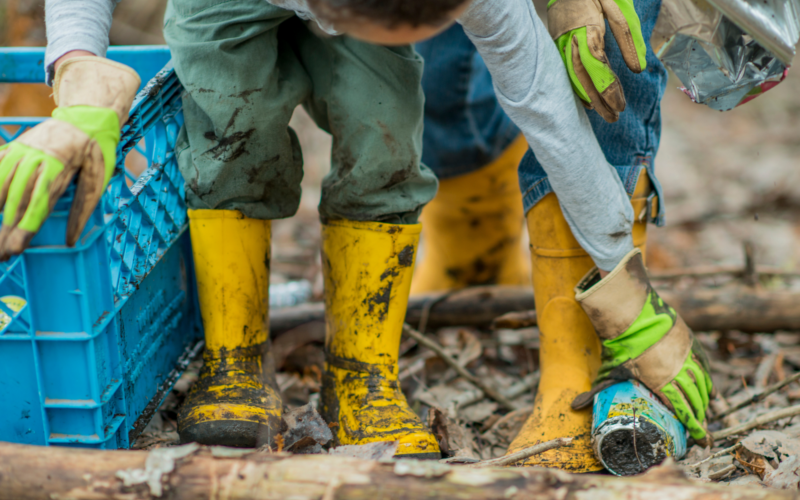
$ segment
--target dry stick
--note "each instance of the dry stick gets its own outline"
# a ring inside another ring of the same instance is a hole
[[[521,380],[513,384],[505,390],[500,392],[503,396],[512,401],[526,393],[527,391],[532,389],[538,382],[540,377],[539,371],[527,375]],[[486,397],[483,391],[477,390],[479,397],[470,399],[457,405],[456,409],[461,410],[481,401]]]
[[[538,370],[527,375],[521,380],[511,385],[507,390],[503,392],[508,399],[513,400],[521,396],[538,384],[540,377],[540,373]]]
[[[440,296],[432,298],[426,301],[423,307],[421,316],[420,321],[418,327],[418,331],[423,334],[425,333],[432,308],[437,304],[447,299],[458,290],[452,290],[446,293],[445,293]]]
[[[791,407],[778,410],[761,415],[749,422],[711,433],[712,439],[719,440],[736,434],[740,434],[760,426],[779,420],[800,414],[800,405],[796,405]]]
[[[759,363],[753,376],[754,382],[754,389],[758,391],[763,391],[767,384],[770,376],[773,372],[778,355],[778,352],[773,352],[763,357],[763,358]]]
[[[742,447],[742,443],[740,442],[730,447],[713,454],[706,458],[694,464],[689,465],[690,468],[695,469],[699,467],[703,464],[713,459],[732,453]]]
[[[743,272],[743,280],[745,284],[751,287],[755,287],[758,283],[758,273],[756,267],[754,254],[755,250],[753,243],[750,241],[745,241],[743,247],[745,255],[745,264]]]
[[[403,329],[404,333],[418,341],[419,344],[435,352],[443,361],[449,365],[462,377],[477,387],[489,397],[497,402],[505,408],[512,411],[517,409],[517,406],[504,396],[473,375],[463,367],[455,360],[445,352],[444,348],[434,341],[428,338],[417,331],[407,324],[404,324]]]
[[[747,406],[761,402],[769,395],[779,390],[800,378],[800,372],[799,372],[781,381],[769,386],[765,387],[763,391],[755,395],[748,399],[730,407],[730,408],[715,416],[712,420],[720,420],[737,411]]]
[[[736,466],[731,464],[720,470],[709,474],[708,478],[712,480],[720,480],[722,479],[731,473],[736,469]]]
[[[528,458],[532,456],[537,455],[552,449],[568,445],[572,442],[573,438],[569,437],[565,437],[556,439],[525,448],[517,452],[501,457],[487,460],[467,465],[467,467],[477,468],[492,467],[500,467],[507,466]]]

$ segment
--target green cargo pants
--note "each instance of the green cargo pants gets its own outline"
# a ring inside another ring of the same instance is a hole
[[[301,103],[318,125],[333,136],[332,169],[324,178],[319,209],[322,220],[341,219],[415,224],[422,207],[434,197],[438,185],[433,173],[420,163],[424,99],[420,85],[423,62],[410,46],[390,48],[367,44],[348,37],[327,37],[315,35],[301,18],[264,0],[169,0],[164,32],[172,54],[175,69],[185,89],[183,100],[185,122],[176,147],[179,166],[187,184],[186,198],[191,209],[238,209],[250,218],[275,219],[294,215],[299,204],[302,173],[302,153],[296,135],[288,125],[295,107]]]

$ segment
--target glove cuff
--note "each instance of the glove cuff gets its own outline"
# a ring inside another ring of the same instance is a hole
[[[141,81],[137,73],[128,66],[103,58],[94,56],[69,58],[59,66],[54,79],[54,100],[59,107],[84,106],[91,106],[111,109],[118,115],[120,127],[127,121],[131,106]]]
[[[575,288],[576,298],[593,323],[600,338],[604,340],[615,338],[627,329],[637,319],[649,295],[650,285],[639,248],[634,248],[605,278],[600,279],[598,268],[594,268],[588,272]]]
[[[661,300],[650,284],[639,249],[634,249],[604,278],[598,281],[599,271],[595,268],[586,275],[576,287],[576,299],[592,321],[598,335],[604,341],[614,341],[628,344],[627,354],[632,357],[612,369],[608,376],[614,379],[635,378],[657,393],[677,376],[691,353],[693,338],[692,332],[675,311]],[[643,315],[647,300],[652,306],[651,317],[660,316],[667,318],[667,323],[661,326]]]

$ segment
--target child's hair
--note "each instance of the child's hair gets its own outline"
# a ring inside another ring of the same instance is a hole
[[[423,25],[437,26],[449,21],[448,14],[469,0],[309,0],[313,11],[320,17],[335,24],[339,22],[356,22],[360,19],[365,19],[379,23],[389,28],[404,24],[416,27]]]

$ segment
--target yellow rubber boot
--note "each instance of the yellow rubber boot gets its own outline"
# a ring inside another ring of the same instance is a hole
[[[600,365],[600,344],[591,322],[575,299],[574,286],[595,266],[590,256],[582,249],[573,235],[564,217],[555,194],[549,193],[528,212],[527,222],[531,243],[533,288],[540,334],[540,368],[541,376],[535,400],[533,412],[509,447],[509,454],[538,443],[561,437],[575,437],[570,446],[552,450],[525,460],[522,465],[552,467],[574,472],[593,472],[603,468],[594,455],[591,445],[591,408],[575,412],[570,405],[577,395],[590,390]],[[632,199],[637,219],[633,227],[634,244],[644,250],[646,238],[646,221],[644,205],[651,186],[647,175],[643,170]]]
[[[190,227],[200,307],[205,333],[204,363],[198,381],[194,384],[180,410],[178,421],[178,431],[182,442],[198,442],[202,444],[241,447],[254,447],[272,443],[280,428],[282,404],[274,382],[274,373],[269,373],[263,359],[266,354],[268,337],[268,299],[271,222],[246,218],[239,211],[221,210],[189,210]]]
[[[438,443],[409,406],[399,386],[398,375],[399,344],[407,306],[415,256],[421,225],[397,225],[371,222],[331,221],[323,226],[323,269],[325,284],[326,326],[326,357],[321,399],[324,417],[333,427],[338,443],[344,445],[364,444],[381,441],[399,441],[397,456],[407,458],[441,458]]]
[[[518,164],[527,150],[526,140],[520,135],[494,162],[474,172],[454,178],[441,180],[437,195],[422,211],[421,220],[423,225],[424,255],[414,275],[412,294],[464,288],[468,286],[486,284],[520,285],[529,284],[530,271],[529,264],[520,242],[524,221],[523,208],[517,173]]]

